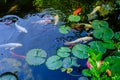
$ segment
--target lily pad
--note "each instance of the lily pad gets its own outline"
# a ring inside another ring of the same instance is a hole
[[[6,72],[0,75],[0,80],[18,80],[17,74],[16,76],[14,73],[8,72]]]
[[[90,80],[86,77],[82,76],[81,78],[80,76],[78,80]]]
[[[105,41],[102,43],[103,47],[107,48],[108,49],[114,49],[115,48],[114,45],[114,41],[112,40],[107,40],[109,41]]]
[[[114,35],[114,38],[118,40],[119,42],[120,40],[120,32],[116,32]]]
[[[47,58],[47,54],[44,50],[40,49],[34,49],[30,50],[27,54],[25,58],[26,62],[31,65],[40,65],[44,63],[45,61],[46,56]]]
[[[61,47],[61,48],[57,50],[57,55],[61,57],[67,57],[71,54],[68,53],[72,51],[67,47]]]
[[[101,20],[94,20],[92,23],[92,27],[95,29],[100,29],[101,27],[106,28],[108,28],[109,24],[105,21]]]
[[[102,28],[98,29],[95,29],[93,32],[93,36],[98,39],[101,39],[106,41],[112,39],[113,35],[114,37],[114,31],[113,33],[112,29],[108,28]]]
[[[61,27],[60,25],[59,32],[65,34],[66,34],[72,29],[68,26],[62,25]]]
[[[70,57],[66,57],[68,58],[64,58],[63,63],[63,67],[65,68],[69,68],[73,66],[79,67],[80,65],[75,62],[77,62],[77,58],[73,57],[72,58]]]
[[[47,65],[48,69],[53,70],[60,69],[58,68],[62,67],[62,60],[60,60],[60,57],[55,55],[56,56],[52,56],[48,58],[46,62],[46,67]]]
[[[68,20],[72,22],[76,22],[80,21],[81,17],[80,19],[80,16],[76,15],[70,15],[68,18]]]
[[[105,61],[109,62],[110,68],[109,69],[111,70],[112,74],[112,76],[117,75],[115,74],[120,75],[120,67],[119,69],[120,63],[120,57],[118,56],[110,56],[106,58],[105,57]]]
[[[106,50],[105,46],[104,48],[101,41],[93,41],[89,43],[90,47],[97,50],[102,52],[103,53],[107,52],[106,51]]]
[[[88,51],[89,47],[85,45],[81,44],[77,44],[72,48],[72,52],[74,56],[81,59],[85,59],[88,58]]]

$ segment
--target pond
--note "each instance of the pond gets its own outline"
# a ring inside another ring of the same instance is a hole
[[[63,34],[58,31],[60,25],[64,24],[64,22],[57,22],[57,25],[54,25],[54,22],[53,22],[49,22],[50,19],[52,21],[53,17],[54,16],[50,14],[46,14],[48,13],[44,11],[40,13],[31,14],[27,15],[23,18],[21,18],[15,15],[7,15],[1,18],[0,19],[0,45],[4,44],[3,45],[5,46],[0,46],[0,74],[6,73],[7,72],[11,72],[18,76],[18,80],[78,80],[78,78],[82,75],[80,69],[75,67],[75,71],[71,75],[61,71],[60,69],[54,70],[49,70],[46,65],[45,63],[44,63],[40,65],[29,65],[26,60],[25,57],[30,50],[35,49],[39,49],[44,50],[47,54],[47,56],[45,60],[51,56],[56,55],[57,49],[63,46],[70,47],[65,45],[64,46],[65,41],[70,41],[74,39],[77,39],[82,34],[76,34],[79,32],[75,30],[72,30],[68,33],[70,34]],[[79,60],[79,64],[85,67],[86,59],[84,60]],[[18,44],[22,44],[18,46],[16,46],[16,45]],[[85,35],[84,32],[82,35]],[[89,79],[85,79],[83,80],[88,80]],[[15,80],[17,79],[13,79],[11,80]],[[13,43],[11,44],[8,43]],[[11,46],[11,45],[12,45],[12,49]],[[35,60],[30,60],[33,61]],[[84,79],[80,79],[82,80]],[[23,28],[20,28],[21,27]]]

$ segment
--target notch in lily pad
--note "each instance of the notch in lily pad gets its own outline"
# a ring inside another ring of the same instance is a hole
[[[59,32],[65,34],[69,33],[69,32],[71,29],[69,26],[63,25],[59,27]]]
[[[81,44],[77,44],[72,48],[72,52],[74,56],[81,59],[85,59],[88,58],[88,51],[89,47],[85,45]]]
[[[70,15],[68,18],[69,21],[73,22],[77,22],[81,20],[80,16],[76,15]]]
[[[46,62],[46,64],[47,68],[51,70],[55,70],[61,68],[62,66],[62,61],[60,57],[55,55],[50,57],[49,57]]]
[[[45,61],[46,56],[47,58],[47,54],[44,50],[40,49],[33,49],[29,51],[28,52],[25,58],[26,62],[30,65],[40,65],[44,63]]]
[[[67,57],[71,54],[68,52],[72,52],[70,51],[72,50],[67,47],[62,47],[57,50],[57,55],[61,57]]]
[[[102,20],[95,20],[93,21],[92,22],[92,27],[95,29],[100,29],[101,27],[106,28],[108,28],[109,25],[106,21]]]

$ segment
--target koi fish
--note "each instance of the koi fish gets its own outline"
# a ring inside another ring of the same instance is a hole
[[[44,19],[46,20],[41,20],[34,22],[31,23],[36,24],[44,24],[42,23],[47,24],[51,22],[51,20]]]
[[[95,14],[101,7],[102,6],[97,6],[97,8],[96,6],[90,14]]]
[[[18,57],[22,59],[25,59],[25,56],[21,55],[19,55],[11,51],[12,52],[10,52],[13,57]]]
[[[83,43],[87,43],[86,42],[93,39],[93,37],[87,37],[89,36],[85,37],[79,38],[75,40],[70,42],[67,41],[63,44],[68,45],[72,45],[83,41]]]
[[[15,25],[19,32],[21,32],[28,33],[27,29],[17,24],[17,22],[15,22]]]
[[[81,8],[76,9],[73,13],[73,15],[76,15],[80,13],[81,12]]]
[[[5,23],[5,25],[9,25],[13,23],[12,19],[11,21]]]
[[[55,14],[57,15],[55,15],[53,21],[54,19],[54,25],[57,25],[59,21],[59,15]]]
[[[6,13],[10,13],[16,10],[17,10],[18,6],[17,4],[13,6],[8,10],[9,11]]]
[[[21,47],[23,45],[20,43],[5,43],[7,44],[2,44],[1,43],[0,48],[3,48],[12,50],[18,47]]]

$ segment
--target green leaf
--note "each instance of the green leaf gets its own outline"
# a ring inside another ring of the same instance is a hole
[[[83,71],[82,69],[82,72],[84,76],[88,76],[91,77],[91,74],[89,70],[88,69],[84,69]]]
[[[65,34],[66,34],[72,29],[68,26],[63,25],[59,27],[59,32]]]
[[[92,27],[95,29],[100,29],[101,27],[105,28],[109,28],[107,27],[109,26],[107,22],[102,20],[96,20],[92,21]]]
[[[60,47],[57,51],[57,55],[61,57],[67,57],[71,54],[68,53],[72,51],[67,47]]]
[[[72,66],[72,59],[69,57],[65,58],[63,60],[63,66],[64,68],[68,68]]]
[[[47,54],[44,50],[40,49],[33,49],[29,51],[28,52],[26,55],[25,59],[28,64],[33,65],[40,65],[44,63],[45,61],[46,56],[47,58]]]
[[[88,51],[89,47],[85,45],[81,44],[77,44],[72,48],[72,52],[74,56],[81,59],[85,59],[88,58]]]
[[[68,20],[72,22],[76,22],[80,21],[81,17],[80,19],[80,16],[76,15],[70,15],[68,18]]]
[[[102,28],[98,29],[95,29],[93,32],[93,36],[98,39],[101,39],[105,41],[112,39],[113,35],[114,37],[114,31],[113,33],[112,29],[108,28]]]
[[[108,40],[106,41],[105,41],[102,43],[103,47],[104,47],[108,49],[114,49],[115,48],[114,45],[114,41],[112,40]]]
[[[48,58],[46,62],[46,67],[47,65],[48,69],[53,70],[59,69],[62,65],[62,60],[60,60],[60,57],[55,55],[56,56],[52,56]]]
[[[114,35],[114,38],[118,40],[119,42],[120,40],[120,30],[118,33],[117,31]]]
[[[102,58],[102,54],[98,53],[100,54],[97,54],[96,59],[96,61],[100,61]]]
[[[101,41],[93,41],[88,44],[89,46],[90,44],[90,47],[97,50],[102,52],[103,53],[107,52],[106,51],[106,48],[104,48]]]

